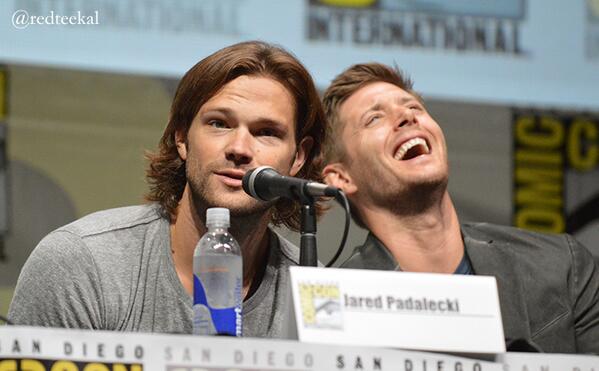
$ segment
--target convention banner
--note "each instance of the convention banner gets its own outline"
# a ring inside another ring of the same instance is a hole
[[[545,232],[561,233],[566,232],[579,237],[590,247],[599,245],[599,115],[595,114],[544,110],[515,110],[513,114],[513,136],[514,140],[513,163],[513,174],[514,226]]]
[[[447,2],[443,0],[416,0],[408,1],[386,0],[308,0],[307,21],[307,39],[313,41],[360,46],[398,46],[424,50],[455,51],[462,53],[475,51],[485,54],[499,54],[518,55],[524,53],[521,43],[521,27],[525,17],[525,0],[496,0],[488,1],[464,0]]]
[[[502,365],[497,363],[430,353],[360,347],[321,345],[282,340],[269,340],[221,337],[200,337],[188,335],[164,335],[137,333],[126,333],[5,326],[0,328],[0,371],[216,371],[254,371],[267,370],[308,371],[359,370],[370,371],[399,370],[408,371],[445,370],[479,371],[502,371]]]
[[[18,63],[163,76],[178,78],[199,60],[225,46],[241,41],[259,39],[279,44],[294,53],[306,65],[320,87],[325,87],[342,70],[355,63],[374,61],[390,64],[396,63],[414,78],[417,90],[427,97],[516,105],[535,104],[582,109],[599,109],[594,87],[599,85],[599,67],[596,62],[597,38],[597,0],[571,2],[559,0],[291,0],[283,1],[261,0],[187,0],[165,1],[125,0],[0,0],[0,60],[6,63]],[[556,24],[582,27],[556,27]]]
[[[495,362],[430,353],[377,348],[312,344],[281,340],[243,339],[219,337],[199,337],[188,335],[167,335],[26,327],[0,326],[0,371],[261,371],[428,371],[432,370],[443,371],[555,371],[594,371],[599,364],[599,356],[552,354],[508,353],[498,356]]]

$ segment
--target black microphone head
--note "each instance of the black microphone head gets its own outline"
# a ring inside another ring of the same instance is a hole
[[[242,179],[242,186],[245,192],[252,197],[253,197],[262,201],[269,201],[273,198],[265,196],[264,192],[261,192],[261,186],[256,184],[256,181],[265,177],[274,177],[280,174],[273,168],[269,166],[261,166],[252,170],[248,170],[244,175]]]

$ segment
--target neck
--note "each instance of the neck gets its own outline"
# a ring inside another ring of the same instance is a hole
[[[402,215],[391,209],[379,207],[361,208],[361,214],[365,223],[373,234],[384,244],[394,257],[403,271],[449,273],[453,273],[459,264],[464,254],[464,245],[462,240],[458,217],[448,193],[444,192],[440,200],[418,214],[408,215]]]
[[[267,228],[271,213],[266,212],[261,215],[252,215],[244,217],[231,217],[231,224],[229,231],[239,243],[241,249],[243,262],[243,291],[244,297],[249,297],[260,284],[267,263],[269,250],[269,234]],[[204,218],[200,216],[191,199],[190,190],[186,187],[178,207],[176,216],[171,223],[170,228],[171,251],[176,271],[183,286],[190,295],[193,291],[193,254],[198,241],[207,230],[204,222]]]

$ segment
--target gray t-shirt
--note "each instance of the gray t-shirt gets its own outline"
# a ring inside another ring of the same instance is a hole
[[[160,215],[159,206],[151,204],[107,210],[89,215],[50,233],[36,247],[22,269],[7,317],[16,324],[54,327],[171,333],[192,333],[192,300],[178,279],[170,251],[169,222]],[[262,282],[253,295],[243,303],[243,335],[250,337],[284,337],[288,313],[287,298],[289,274],[287,266],[299,264],[299,249],[271,231],[270,255]]]

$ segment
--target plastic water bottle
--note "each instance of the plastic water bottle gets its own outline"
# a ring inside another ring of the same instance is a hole
[[[225,208],[209,208],[207,212],[206,224],[208,231],[199,241],[194,252],[193,271],[194,275],[193,298],[193,333],[197,335],[221,335],[242,336],[242,318],[241,314],[242,306],[242,259],[239,245],[227,231],[230,224],[229,215],[229,210]]]

